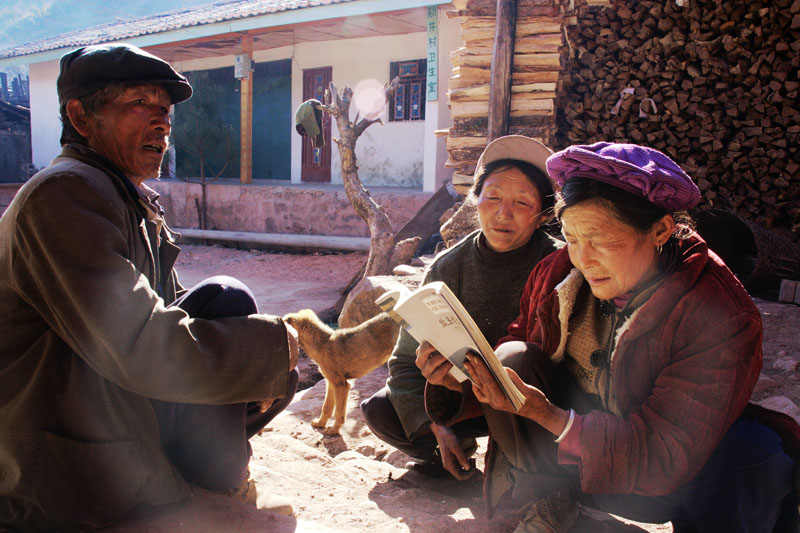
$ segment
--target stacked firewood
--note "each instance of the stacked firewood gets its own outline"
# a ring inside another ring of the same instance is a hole
[[[438,132],[447,136],[448,166],[454,168],[453,183],[458,193],[466,194],[471,186],[476,163],[487,142],[488,117],[493,46],[495,35],[496,0],[454,0],[456,10],[451,14],[460,18],[463,46],[451,53],[452,72],[448,93],[452,124],[451,128]],[[560,69],[559,50],[562,44],[562,11],[559,0],[518,0],[509,125],[509,134],[524,134],[546,142],[555,128],[554,97]]]
[[[726,2],[715,0],[616,0],[607,8],[581,6],[573,25],[567,27],[568,42],[557,96],[558,122],[553,148],[609,140],[645,144],[668,153],[695,179],[705,198],[702,206],[729,209],[755,223],[774,229],[796,241],[800,240],[800,82],[800,0],[757,0]]]

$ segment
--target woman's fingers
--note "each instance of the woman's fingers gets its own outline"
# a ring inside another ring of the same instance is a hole
[[[416,365],[423,373],[427,378],[426,371],[430,369],[429,364],[429,359],[433,352],[432,347],[429,343],[423,342],[417,347],[416,354],[417,356],[415,361]]]
[[[446,361],[432,345],[425,341],[419,345],[416,351],[417,356],[416,361],[417,366],[421,369],[427,368],[434,368]]]
[[[444,357],[440,356],[440,358],[430,358],[426,369],[428,373],[428,380],[439,384],[449,372],[451,364]],[[427,372],[423,371],[423,375]]]
[[[452,364],[428,343],[424,342],[418,347],[416,363],[422,374],[430,383],[437,385],[441,385],[454,390],[458,390],[458,383],[449,374]]]
[[[483,360],[478,356],[473,354],[469,354],[465,363],[466,368],[475,381],[473,383],[473,392],[478,400],[482,403],[485,403],[498,410],[509,410],[510,403],[491,372]]]
[[[465,366],[481,390],[486,394],[490,394],[493,388],[499,388],[492,374],[481,357],[471,353],[466,357]]]

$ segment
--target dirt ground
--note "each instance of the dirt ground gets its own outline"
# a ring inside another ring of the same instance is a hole
[[[254,452],[250,468],[260,491],[283,495],[293,502],[296,517],[283,517],[239,505],[226,498],[199,491],[189,503],[153,510],[144,510],[114,531],[181,531],[366,532],[453,532],[466,533],[510,531],[509,524],[500,517],[487,518],[482,506],[480,482],[429,479],[405,468],[409,458],[374,437],[364,423],[358,404],[384,385],[387,373],[384,366],[355,381],[350,394],[347,421],[339,437],[327,437],[309,424],[318,415],[324,396],[324,380],[297,394],[292,404],[260,435],[251,440]],[[308,306],[319,313],[330,312],[340,293],[367,257],[361,253],[307,255],[238,250],[216,246],[183,245],[177,266],[183,285],[189,286],[213,274],[226,274],[239,278],[253,290],[262,312],[282,315]],[[754,399],[800,419],[800,378],[796,370],[800,356],[800,310],[798,306],[756,299],[764,320],[764,366]],[[654,525],[636,524],[583,508],[581,519],[571,532],[633,531],[672,532],[670,524]],[[476,458],[481,468],[486,442],[483,438]],[[313,363],[301,360],[301,373],[313,372]]]

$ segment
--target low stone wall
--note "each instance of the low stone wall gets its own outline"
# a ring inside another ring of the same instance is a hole
[[[348,200],[342,185],[314,184],[293,185],[283,181],[257,180],[251,185],[244,185],[232,180],[222,180],[207,185],[207,229],[272,233],[369,237],[368,226],[355,212]],[[171,179],[151,180],[146,183],[161,194],[160,202],[166,210],[168,224],[178,228],[199,228],[196,202],[201,202],[201,184]],[[370,187],[369,191],[374,200],[385,209],[397,232],[422,206],[433,193],[400,188]]]
[[[208,229],[235,231],[356,237],[369,237],[368,226],[353,210],[341,185],[293,185],[280,181],[257,180],[254,185],[243,185],[233,181],[212,183],[207,186]],[[164,207],[169,225],[181,228],[199,228],[195,199],[201,202],[201,188],[199,184],[170,179],[146,181],[147,185],[161,193],[160,202]],[[370,187],[370,192],[374,200],[385,209],[397,232],[422,206],[433,193],[398,188]],[[6,209],[22,184],[0,183],[0,214]]]

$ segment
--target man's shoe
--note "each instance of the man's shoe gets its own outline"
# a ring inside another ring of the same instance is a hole
[[[247,476],[240,486],[231,490],[226,494],[230,497],[235,498],[249,505],[255,506],[257,509],[269,511],[288,516],[293,516],[294,512],[293,507],[290,501],[284,497],[271,494],[259,494],[255,481],[250,477],[248,472]]]
[[[294,516],[293,506],[289,500],[285,497],[272,494],[260,494],[257,499],[256,506],[259,510],[264,510],[287,516]]]
[[[565,533],[576,522],[579,516],[578,504],[569,487],[565,487],[554,492],[522,509],[523,517],[513,533]]]

